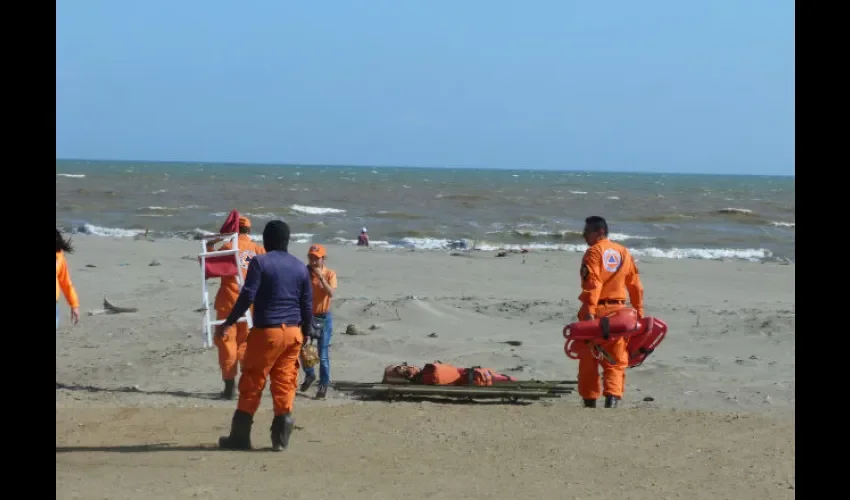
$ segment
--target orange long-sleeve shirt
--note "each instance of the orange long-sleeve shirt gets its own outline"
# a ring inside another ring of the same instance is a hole
[[[578,299],[587,307],[589,314],[596,315],[600,300],[619,300],[626,301],[627,295],[632,307],[636,309],[642,318],[644,313],[643,294],[643,288],[637,267],[630,252],[624,246],[606,239],[600,239],[584,253],[580,272],[582,291]]]
[[[60,295],[60,291],[65,297],[67,302],[71,308],[76,308],[80,305],[78,296],[69,274],[66,259],[64,254],[61,250],[56,253],[56,301],[58,302]]]

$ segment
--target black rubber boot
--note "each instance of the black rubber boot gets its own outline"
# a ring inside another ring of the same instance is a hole
[[[315,399],[325,399],[328,387],[325,385],[320,385],[317,390],[315,397]]]
[[[253,421],[253,417],[249,414],[240,410],[236,410],[233,415],[230,436],[223,436],[219,438],[219,444],[220,448],[232,450],[252,450],[251,439],[251,429]]]
[[[596,402],[597,403],[595,399],[584,399],[583,401],[585,409],[586,408],[596,408],[597,406]]]
[[[617,408],[619,404],[620,398],[615,396],[605,396],[605,400],[604,407],[607,408]]]
[[[224,380],[224,389],[220,395],[220,399],[230,400],[234,399],[234,391],[235,385],[234,380]]]
[[[295,422],[290,413],[285,415],[275,416],[271,426],[271,431],[272,451],[284,451],[288,446],[290,436],[294,428]]]
[[[306,392],[316,380],[316,376],[314,375],[306,375],[304,380],[300,387],[300,392]]]

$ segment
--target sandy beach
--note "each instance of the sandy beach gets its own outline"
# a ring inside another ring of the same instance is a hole
[[[61,323],[56,335],[57,499],[231,498],[234,493],[255,499],[512,498],[564,499],[623,498],[781,499],[794,497],[795,327],[795,264],[639,258],[646,295],[646,313],[664,319],[671,328],[665,341],[643,366],[628,371],[623,406],[615,410],[582,410],[577,394],[526,405],[361,402],[331,391],[326,402],[299,395],[295,411],[298,428],[287,453],[228,453],[214,449],[219,435],[226,434],[235,402],[214,400],[221,387],[215,349],[202,349],[200,271],[196,261],[199,242],[167,239],[153,241],[73,235],[77,251],[68,258],[72,277],[82,300],[81,323],[72,328],[64,298],[60,304]],[[385,365],[403,362],[420,365],[437,359],[460,366],[484,365],[522,379],[575,379],[578,363],[565,357],[561,329],[573,320],[578,307],[580,254],[563,252],[512,253],[498,259],[492,251],[459,253],[373,249],[328,245],[328,265],[337,271],[340,285],[333,309],[335,329],[331,352],[333,380],[379,381]],[[254,447],[267,449],[271,406],[267,391],[253,430]],[[117,305],[138,308],[138,313],[87,315],[102,307],[104,296]],[[304,259],[308,246],[297,243],[290,251]],[[345,335],[348,324],[357,325],[364,335]],[[210,280],[211,296],[218,285]]]

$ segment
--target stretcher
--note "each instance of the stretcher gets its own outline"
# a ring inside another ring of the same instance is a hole
[[[516,402],[520,400],[538,400],[546,398],[558,398],[564,394],[571,394],[575,388],[576,381],[544,381],[528,380],[526,381],[503,381],[495,382],[490,386],[483,387],[477,386],[457,386],[427,385],[408,382],[385,383],[335,382],[331,384],[337,392],[346,393],[391,401],[402,399],[406,396],[419,397],[439,397],[471,400],[482,399],[499,399],[511,402]]]
[[[563,327],[563,335],[566,340],[564,348],[565,354],[571,359],[578,359],[580,346],[584,344],[592,344],[594,356],[601,361],[612,361],[610,356],[599,343],[604,341],[622,337],[627,338],[627,349],[629,357],[628,367],[633,368],[641,365],[663,340],[668,330],[667,324],[661,319],[654,317],[638,318],[637,311],[632,308],[621,308],[604,317],[596,319],[576,322]]]

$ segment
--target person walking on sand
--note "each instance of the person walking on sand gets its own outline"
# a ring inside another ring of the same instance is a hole
[[[625,306],[627,295],[639,318],[644,318],[643,288],[637,267],[628,249],[609,240],[607,220],[598,216],[586,217],[583,235],[589,247],[583,256],[580,272],[582,291],[579,298],[582,304],[577,317],[581,321],[603,317]],[[601,341],[594,345],[584,344],[579,353],[578,391],[586,408],[594,408],[600,395],[599,362],[594,355],[594,350],[602,349],[608,359],[601,361],[603,372],[602,393],[605,397],[605,408],[616,408],[624,393],[625,373],[629,360],[626,337],[619,337],[613,340]]]
[[[270,379],[274,416],[271,427],[272,450],[281,451],[287,447],[295,422],[292,413],[297,384],[299,354],[312,320],[312,291],[309,272],[305,264],[288,252],[290,228],[284,221],[274,220],[266,224],[263,233],[263,243],[266,253],[255,257],[249,263],[245,282],[233,308],[223,323],[216,327],[215,334],[221,336],[253,305],[253,327],[249,334],[239,384],[238,404],[232,418],[230,434],[219,438],[219,447],[226,449],[251,450],[251,429],[254,415],[259,407],[267,375]]]
[[[234,395],[235,381],[239,365],[242,364],[246,347],[246,341],[248,334],[248,325],[244,322],[238,322],[234,327],[230,328],[221,336],[215,336],[214,343],[217,348],[221,375],[224,383],[224,389],[220,395],[220,399],[233,399]],[[243,216],[238,218],[238,228],[239,268],[244,280],[250,260],[257,256],[265,253],[265,249],[251,240],[251,222],[249,218]],[[216,294],[214,305],[217,320],[225,319],[235,304],[240,291],[236,276],[222,276],[220,286]],[[230,250],[233,246],[228,242],[221,246],[220,250]],[[214,242],[209,242],[206,251],[214,251]]]
[[[59,323],[59,304],[60,293],[63,294],[71,310],[71,320],[75,326],[79,321],[79,298],[71,279],[67,264],[66,255],[75,251],[69,239],[65,239],[58,228],[56,230],[56,329],[58,329]]]
[[[320,370],[319,379],[319,385],[316,395],[316,399],[324,399],[330,384],[330,371],[329,348],[333,332],[333,320],[331,310],[331,303],[338,285],[336,272],[325,265],[327,253],[324,246],[316,244],[310,247],[308,255],[313,297],[313,321],[312,328],[319,331],[312,333],[318,336],[318,350]],[[314,367],[304,367],[305,378],[300,388],[301,393],[307,391],[316,378]]]

